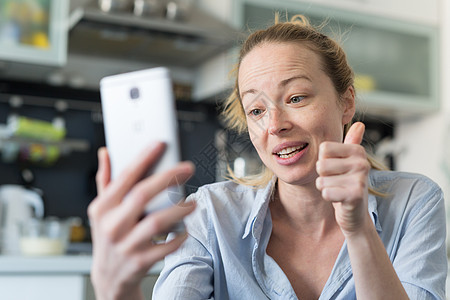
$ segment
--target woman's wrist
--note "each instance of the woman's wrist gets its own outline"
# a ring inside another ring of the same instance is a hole
[[[367,213],[367,214],[363,221],[361,225],[356,227],[356,229],[352,231],[343,231],[344,236],[347,241],[347,242],[365,239],[367,239],[371,234],[376,233],[376,230],[372,220],[369,213]]]
[[[98,295],[98,293],[96,293],[96,299],[101,300],[143,300],[145,299],[143,294],[141,290],[139,289],[134,291],[129,291],[122,293],[119,295],[107,294],[109,295]]]
[[[113,300],[120,300],[118,299],[129,300],[144,300],[144,296],[140,287],[138,287],[133,289],[132,289],[125,292],[121,293],[121,295],[115,299]]]
[[[135,287],[133,287],[121,288],[116,286],[115,288],[119,288],[114,290],[111,286],[101,290],[97,289],[99,288],[95,289],[96,299],[101,300],[144,300],[144,296],[141,289],[139,285]]]

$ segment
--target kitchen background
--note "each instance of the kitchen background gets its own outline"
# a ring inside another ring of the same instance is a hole
[[[224,179],[227,163],[241,176],[254,172],[260,163],[246,137],[225,131],[219,116],[220,104],[233,85],[228,75],[236,56],[236,46],[248,32],[271,22],[275,11],[292,15],[299,13],[309,16],[313,23],[319,24],[326,19],[328,32],[341,38],[355,72],[359,103],[359,117],[368,125],[364,144],[374,155],[395,170],[423,173],[437,182],[449,199],[450,191],[450,88],[448,84],[450,74],[450,4],[444,0],[317,0],[313,1],[295,0],[278,1],[270,0],[191,0],[157,1],[25,0],[14,1],[0,0],[0,198],[6,194],[3,186],[19,185],[43,198],[44,215],[73,220],[84,230],[76,242],[89,242],[86,208],[96,194],[95,175],[97,164],[96,150],[105,144],[98,86],[101,77],[161,65],[169,67],[173,75],[183,159],[191,159],[197,166],[197,173],[185,187],[188,195],[200,185]],[[5,205],[0,206],[1,226],[5,226],[7,200],[2,199]],[[7,286],[3,280],[9,274],[1,273],[0,286]],[[10,267],[11,274],[19,270]]]

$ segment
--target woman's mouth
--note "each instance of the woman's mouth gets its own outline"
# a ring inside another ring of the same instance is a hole
[[[288,147],[284,149],[283,148],[280,152],[276,153],[280,158],[286,159],[294,156],[306,147],[309,144],[303,144],[303,145],[295,147]]]
[[[279,164],[284,165],[290,165],[297,162],[305,153],[309,144],[305,143],[297,146],[289,146],[282,149],[274,153],[276,159]]]

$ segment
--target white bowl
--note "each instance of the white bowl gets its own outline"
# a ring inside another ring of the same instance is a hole
[[[70,233],[70,223],[66,221],[52,217],[41,220],[39,219],[31,219],[20,224],[20,247],[22,255],[32,256],[55,255],[61,255],[65,253],[68,245]]]

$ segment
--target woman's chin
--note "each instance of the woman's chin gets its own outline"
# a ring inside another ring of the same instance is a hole
[[[275,174],[279,180],[283,181],[284,183],[292,185],[305,186],[310,185],[311,183],[315,185],[315,181],[318,175],[314,171],[313,173],[315,174],[308,173],[310,174],[303,174],[296,172],[276,172]]]

